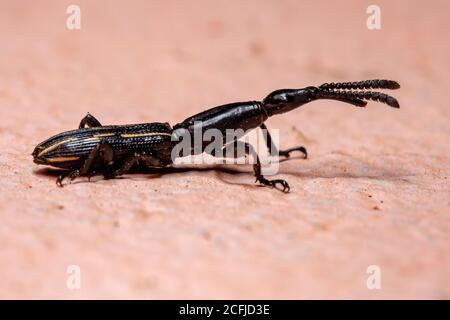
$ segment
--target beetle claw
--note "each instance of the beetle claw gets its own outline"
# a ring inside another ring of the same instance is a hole
[[[56,180],[56,184],[57,186],[62,188],[63,187],[63,183],[62,183],[65,177],[64,175],[60,175]]]
[[[260,182],[262,184],[266,186],[269,186],[276,189],[281,191],[284,193],[289,193],[290,191],[290,187],[287,181],[282,179],[278,179],[272,180],[267,179],[262,176],[258,176],[257,178],[256,176],[256,182]],[[281,188],[277,187],[277,185],[280,185]]]

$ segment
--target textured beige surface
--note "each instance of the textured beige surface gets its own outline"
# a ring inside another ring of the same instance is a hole
[[[0,1],[0,298],[450,298],[450,177],[449,42],[445,33],[450,27],[448,1],[377,1],[382,10],[382,30],[370,32],[366,27],[366,1],[202,1],[77,1],[82,11],[82,30],[69,31],[65,27],[67,1]],[[55,133],[74,128],[88,110],[106,124],[163,121],[173,124],[204,108],[229,102],[261,98],[275,88],[313,86],[324,82],[356,80],[379,77],[397,79],[403,88],[395,93],[403,107],[398,111],[373,102],[364,110],[334,102],[316,102],[287,115],[269,119],[268,126],[281,129],[282,147],[303,144],[309,149],[310,160],[292,159],[281,164],[279,177],[289,181],[293,191],[288,195],[255,185],[250,166],[209,168],[161,175],[131,174],[122,179],[89,183],[82,179],[62,189],[55,187],[55,175],[32,163],[30,154],[35,144]],[[75,264],[81,267],[81,290],[71,291],[66,288],[66,267]],[[366,289],[366,267],[377,264],[382,271],[381,290]]]

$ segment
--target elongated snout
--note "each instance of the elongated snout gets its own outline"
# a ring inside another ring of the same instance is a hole
[[[359,107],[365,107],[369,100],[383,103],[395,108],[399,108],[400,104],[394,97],[377,91],[366,91],[366,89],[387,89],[392,90],[400,88],[399,84],[392,80],[377,79],[373,80],[367,80],[355,82],[335,83],[325,83],[318,87],[312,86],[300,89],[283,89],[272,92],[262,101],[262,107],[269,117],[270,116],[287,112],[299,107],[309,102],[316,100],[334,100],[350,104]]]

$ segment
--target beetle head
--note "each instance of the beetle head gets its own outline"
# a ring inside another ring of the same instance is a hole
[[[276,114],[284,113],[292,110],[298,107],[315,99],[315,95],[318,90],[316,87],[306,87],[308,88],[296,89],[285,89],[277,90],[269,94],[263,101],[263,107],[267,112],[269,116]]]

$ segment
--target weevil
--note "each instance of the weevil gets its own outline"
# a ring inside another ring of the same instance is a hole
[[[57,185],[63,186],[63,181],[66,177],[71,181],[80,176],[92,176],[100,172],[106,178],[118,177],[128,172],[134,165],[139,164],[154,168],[160,168],[172,165],[174,160],[172,153],[177,139],[171,139],[181,130],[186,130],[193,138],[194,130],[199,129],[203,132],[209,129],[217,129],[225,135],[227,129],[242,129],[241,133],[258,127],[266,131],[265,140],[269,152],[277,149],[264,123],[270,117],[291,111],[307,103],[323,99],[335,100],[363,108],[369,100],[381,102],[395,108],[400,108],[398,101],[393,97],[383,93],[365,89],[397,89],[401,87],[396,81],[375,79],[355,82],[326,83],[317,87],[311,86],[299,89],[282,89],[274,91],[261,101],[251,101],[226,104],[209,109],[188,118],[172,127],[167,123],[156,122],[140,124],[103,126],[94,116],[87,114],[81,121],[78,129],[64,132],[56,135],[37,145],[32,154],[35,163],[66,169],[65,173],[59,176],[56,181]],[[256,159],[253,169],[256,181],[263,185],[277,188],[284,192],[289,192],[291,186],[283,179],[268,179],[261,173],[261,162],[250,143],[243,143],[246,156],[252,154]],[[297,151],[307,157],[307,150],[302,145],[283,150],[277,150],[280,157],[289,157],[292,152]],[[206,142],[202,143],[201,148],[191,148],[190,155],[206,152]],[[224,150],[231,145],[224,140],[222,144]],[[209,152],[213,156],[218,156],[213,152]]]

